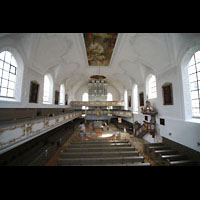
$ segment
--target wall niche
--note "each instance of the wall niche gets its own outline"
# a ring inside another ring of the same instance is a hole
[[[39,83],[38,82],[34,80],[35,81],[31,81],[30,84],[29,100],[29,103],[38,103],[38,97],[39,87]]]

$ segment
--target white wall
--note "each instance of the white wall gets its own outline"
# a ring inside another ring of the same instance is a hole
[[[161,135],[171,140],[186,146],[200,152],[200,146],[196,143],[200,142],[200,124],[198,123],[191,122],[177,119],[168,117],[164,117],[165,119],[165,126],[160,125],[160,131]],[[169,134],[170,132],[171,134],[171,135]]]
[[[54,104],[55,98],[55,92],[56,88],[59,92],[59,86],[55,84],[54,83],[53,98],[53,103],[48,105],[49,104],[43,104],[43,93],[44,79],[43,75],[42,75],[31,69],[27,67],[24,70],[24,77],[25,77],[23,81],[21,96],[21,100],[20,102],[6,101],[0,101],[0,107],[3,108],[63,108],[68,107],[70,106],[60,105],[56,105]],[[39,88],[38,103],[29,103],[30,82],[34,80],[35,80],[40,84]]]
[[[196,124],[194,121],[184,120],[183,90],[180,86],[182,81],[180,77],[180,71],[179,67],[174,67],[162,74],[156,76],[157,84],[157,99],[150,99],[151,105],[158,111],[158,115],[156,117],[156,125],[157,133],[154,140],[149,134],[144,136],[144,139],[150,142],[157,142],[162,140],[161,135],[171,140],[184,145],[195,150],[200,152],[200,146],[197,145],[197,142],[200,142],[200,120],[196,120]],[[167,82],[171,82],[173,89],[173,105],[163,105],[162,89],[162,85]],[[137,114],[134,113],[134,121],[139,121],[137,122],[143,123],[144,117],[141,113],[139,107],[139,113]],[[144,91],[145,102],[146,100],[146,89],[143,84],[138,87],[139,93]],[[160,118],[165,118],[165,126],[160,125]],[[173,135],[169,135],[170,132]]]

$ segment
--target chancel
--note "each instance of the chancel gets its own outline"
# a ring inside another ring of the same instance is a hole
[[[139,166],[143,167],[164,166],[199,166],[200,160],[200,33],[194,33],[0,33],[0,166],[7,166]]]

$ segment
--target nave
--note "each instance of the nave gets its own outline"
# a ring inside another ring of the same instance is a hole
[[[89,123],[85,123],[87,135],[81,136],[79,126],[83,119],[76,119],[71,122],[69,122],[47,133],[21,145],[5,153],[0,155],[1,166],[77,166],[151,166],[184,166],[186,165],[195,166],[200,164],[175,148],[171,148],[167,142],[167,141],[160,143],[150,143],[141,138],[135,137],[131,131],[127,131],[128,129],[127,123],[117,124],[115,120],[111,120],[109,124],[109,130],[106,130],[101,133],[89,133]]]
[[[86,126],[86,136],[81,137],[79,133],[79,128],[80,127],[76,126],[73,134],[70,138],[62,147],[58,153],[50,159],[46,166],[108,166],[152,166],[157,164],[154,161],[149,159],[147,155],[144,154],[143,150],[144,140],[136,138],[130,138],[130,134],[123,130],[118,129],[114,123],[109,123],[109,131],[104,131],[100,133],[95,134],[94,132],[89,135],[89,122]]]
[[[109,130],[114,133],[112,137],[106,136],[102,140],[102,135],[107,135],[107,131],[105,131],[101,134],[97,134],[92,138],[91,136],[87,135],[83,138],[80,136],[78,127],[76,127],[74,132],[70,139],[64,144],[62,148],[57,155],[48,162],[47,165],[66,166],[195,166],[199,165],[199,163],[185,155],[172,148],[164,143],[149,143],[142,138],[138,138],[127,132],[124,128],[126,127],[125,123],[123,126],[123,130],[118,128],[114,123],[110,123]],[[86,126],[86,132],[89,131],[89,126]]]

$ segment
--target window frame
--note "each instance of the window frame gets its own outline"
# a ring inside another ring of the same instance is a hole
[[[191,57],[187,65],[188,77],[190,92],[191,108],[192,114],[192,118],[198,118],[199,120],[200,116],[200,50],[197,50]],[[199,103],[197,107],[193,107],[193,103],[191,102],[195,101],[196,99]],[[195,92],[197,92],[197,98],[193,98],[191,94]],[[199,113],[199,115],[195,115],[194,111],[192,110],[197,109]],[[189,70],[193,67],[195,68],[195,71],[191,73]],[[191,76],[192,76],[194,75],[196,79],[194,80],[196,81],[191,81]],[[196,82],[196,87],[197,87],[196,89],[192,89],[192,84],[195,84]],[[199,54],[199,61],[197,62],[196,56],[198,52]],[[194,63],[190,65],[190,63],[192,59],[194,59]],[[199,65],[199,69],[198,70],[197,65]]]
[[[152,74],[149,74],[147,78],[146,86],[147,90],[148,99],[156,99],[157,97],[157,87],[156,80],[156,76]],[[155,81],[151,82],[151,79],[154,78],[155,76]],[[156,90],[152,92],[152,89]],[[153,84],[153,88],[152,85],[152,84]],[[152,83],[154,83],[156,84],[154,84]]]
[[[54,90],[53,85],[54,87],[53,79],[50,73],[44,75],[44,79],[43,94],[43,104],[53,104],[53,88]],[[48,101],[44,101],[44,96],[46,92],[45,89],[45,78],[46,76],[49,80],[49,84],[50,82],[49,87]]]
[[[60,92],[59,101],[59,105],[65,105],[65,88],[64,84],[61,84],[60,87]],[[63,99],[63,103],[62,101]],[[62,95],[63,95],[63,96],[62,97]]]
[[[135,84],[134,83],[132,91],[133,99],[133,113],[138,113],[139,111],[139,97],[138,99],[139,95],[138,86],[139,85]]]
[[[88,102],[89,100],[89,96],[88,92],[84,92],[82,95],[82,101],[84,102]],[[82,110],[88,110],[90,108],[86,106],[82,106]],[[85,100],[86,98],[87,95],[87,100]]]
[[[7,51],[13,55],[10,57],[14,57],[16,64],[17,68],[16,66],[15,72],[16,72],[15,82],[13,94],[13,97],[5,96],[1,96],[0,98],[0,102],[21,102],[22,86],[23,80],[24,68],[24,64],[22,59],[21,56],[20,52],[13,47],[9,46],[3,46],[1,47],[0,48],[0,53]],[[15,65],[11,64],[11,65],[15,67]],[[9,70],[10,72],[10,68],[9,66]],[[8,62],[5,63],[9,64]]]

